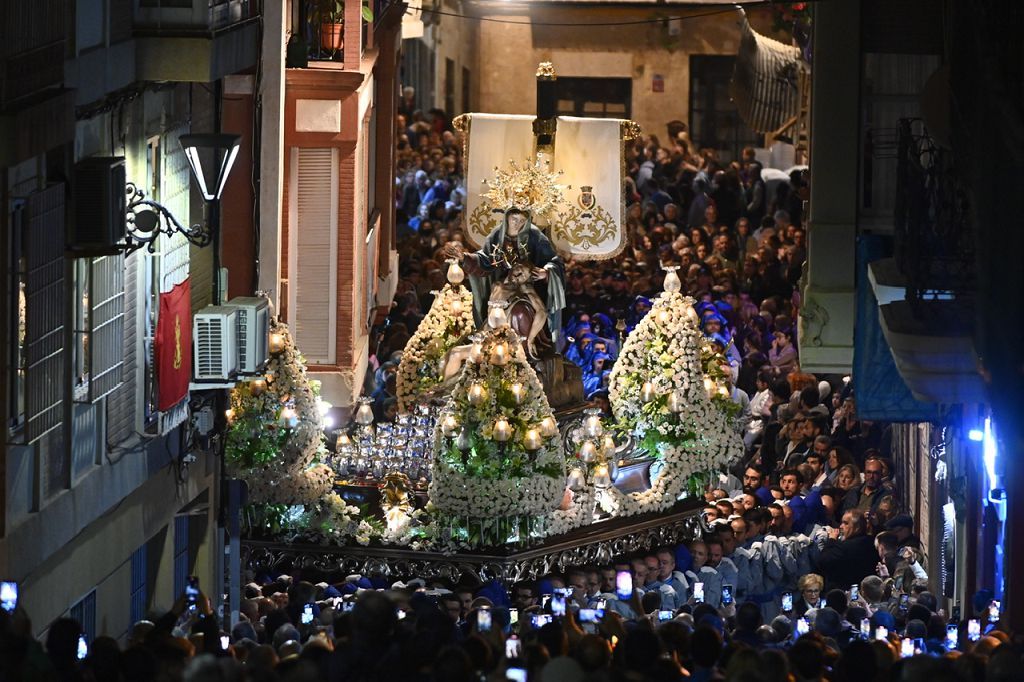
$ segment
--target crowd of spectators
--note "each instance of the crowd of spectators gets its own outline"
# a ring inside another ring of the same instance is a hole
[[[570,567],[563,572],[506,586],[495,579],[485,583],[467,573],[457,582],[416,578],[393,582],[378,575],[325,576],[301,571],[251,582],[243,588],[240,622],[224,629],[201,591],[192,601],[183,595],[166,614],[133,624],[123,644],[108,636],[85,642],[78,622],[62,618],[51,625],[44,644],[31,638],[32,627],[21,608],[0,612],[0,680],[161,681],[402,681],[473,682],[511,680],[534,682],[721,680],[728,682],[1008,682],[1021,679],[1022,649],[992,621],[992,593],[981,590],[963,615],[946,616],[932,593],[915,587],[910,593],[873,575],[850,590],[827,589],[824,577],[809,572],[800,578],[791,605],[769,620],[760,605],[720,586],[713,605],[709,598],[708,566],[726,563],[731,544],[750,546],[741,527],[731,534],[721,528],[684,548],[668,547],[598,566]]]
[[[722,680],[741,682],[881,681],[986,682],[1021,679],[1021,651],[998,626],[998,604],[987,590],[950,614],[928,589],[928,559],[895,492],[900,470],[889,456],[887,428],[858,418],[851,384],[801,372],[794,333],[800,299],[796,287],[806,255],[803,210],[810,179],[804,168],[785,173],[762,168],[748,149],[737,162],[722,163],[713,150],[696,150],[681,124],[673,123],[664,144],[652,134],[627,145],[627,250],[612,261],[567,262],[564,357],[582,367],[587,398],[600,399],[625,334],[645,315],[662,287],[665,265],[678,265],[684,291],[695,298],[702,331],[722,352],[733,400],[740,404],[745,457],[706,488],[700,535],[689,542],[592,566],[573,566],[534,581],[482,583],[469,573],[457,582],[409,576],[397,583],[377,575],[292,574],[258,577],[243,589],[240,622],[228,630],[201,593],[192,600],[182,596],[168,613],[134,624],[122,645],[108,636],[84,642],[77,622],[65,618],[50,625],[45,644],[34,640],[24,610],[0,611],[1,680],[541,680]],[[392,312],[374,331],[368,383],[379,419],[395,413],[395,371],[403,348],[445,280],[444,246],[465,240],[462,227],[465,192],[461,139],[440,109],[424,114],[404,105],[398,120],[396,206],[398,211],[400,279]]]

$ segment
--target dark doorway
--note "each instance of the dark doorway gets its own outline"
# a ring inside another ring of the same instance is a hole
[[[763,136],[748,128],[740,117],[735,105],[729,95],[729,84],[733,73],[735,57],[726,55],[691,55],[690,60],[689,120],[691,140],[700,148],[713,148],[718,150],[722,161],[727,163],[740,158],[742,149],[747,146],[761,147],[763,143]]]
[[[626,78],[557,77],[557,114],[563,115],[598,118],[629,118],[631,111],[631,101],[632,79]]]

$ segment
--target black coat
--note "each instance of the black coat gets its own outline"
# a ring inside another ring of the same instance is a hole
[[[859,584],[864,577],[874,574],[876,566],[879,561],[873,538],[866,535],[859,535],[842,541],[830,539],[826,541],[818,559],[818,569],[826,581],[825,590],[838,589],[847,590],[852,584]]]

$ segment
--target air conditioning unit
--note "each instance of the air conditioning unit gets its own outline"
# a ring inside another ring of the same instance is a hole
[[[239,364],[241,374],[256,374],[262,370],[269,358],[268,348],[270,315],[268,298],[263,297],[235,297],[225,304],[236,308],[238,312],[237,320],[238,328],[237,333]]]
[[[193,321],[194,377],[197,381],[227,381],[233,379],[239,372],[238,349],[238,309],[232,306],[208,306],[195,314]]]
[[[112,255],[121,252],[119,245],[126,238],[126,182],[125,159],[121,157],[89,157],[75,165],[73,190],[74,206],[74,219],[69,222],[67,233],[67,248],[75,255],[87,256]]]

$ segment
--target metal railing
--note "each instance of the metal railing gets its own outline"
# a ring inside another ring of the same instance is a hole
[[[912,304],[930,300],[971,297],[976,289],[975,248],[968,193],[955,166],[952,152],[938,146],[919,119],[901,119],[898,129],[897,162],[897,187],[895,211],[895,256],[898,267],[907,278],[907,300]]]

